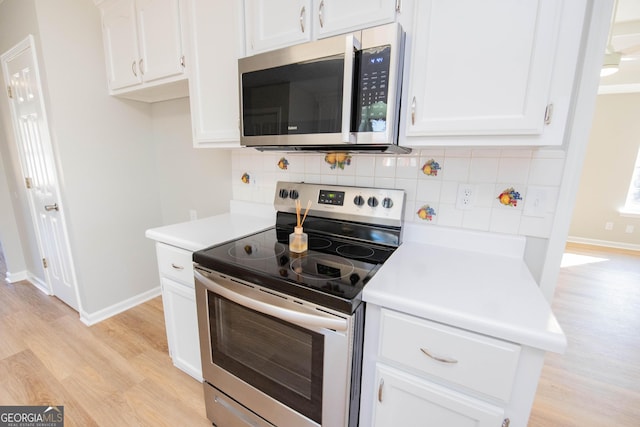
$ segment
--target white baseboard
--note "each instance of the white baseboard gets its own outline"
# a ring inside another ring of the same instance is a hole
[[[46,283],[32,273],[26,270],[16,273],[6,272],[6,281],[9,283],[15,283],[21,281],[28,281],[40,291],[47,295],[52,295],[51,291]]]
[[[28,275],[26,270],[16,273],[12,273],[8,271],[7,270],[5,280],[9,283],[15,283],[19,281],[28,280]]]
[[[633,244],[617,242],[609,241],[594,239],[584,238],[573,236],[569,236],[567,239],[568,242],[598,246],[621,249],[636,251],[640,251],[640,244]]]
[[[31,283],[38,289],[42,292],[47,295],[53,295],[48,285],[39,278],[31,273],[29,271],[27,274],[27,280]]]
[[[83,310],[80,313],[80,320],[88,326],[93,325],[145,302],[158,296],[161,295],[161,288],[159,286],[150,290],[100,310],[96,312],[90,313]]]

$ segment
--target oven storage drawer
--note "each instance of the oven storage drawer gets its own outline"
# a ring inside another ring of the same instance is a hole
[[[505,402],[509,401],[520,354],[520,347],[514,344],[396,312],[382,309],[380,356],[392,363],[403,365],[415,372],[425,374],[496,398]]]
[[[160,274],[174,279],[184,284],[190,284],[193,288],[193,275],[192,252],[191,252],[165,244],[157,243],[156,247],[157,253],[157,257]]]
[[[212,421],[216,427],[245,427],[249,426],[256,427],[276,427],[247,409],[225,394],[216,388],[205,382],[204,384],[204,393],[208,419]]]

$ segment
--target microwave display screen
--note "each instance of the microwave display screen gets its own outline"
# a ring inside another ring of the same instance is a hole
[[[242,74],[242,115],[244,136],[337,133],[341,132],[344,64],[344,54],[322,58],[312,61],[303,62]]]
[[[387,45],[363,50],[357,53],[356,74],[359,80],[355,87],[357,92],[354,101],[351,129],[354,132],[385,132],[387,127],[387,114],[390,66],[391,56],[391,46]]]

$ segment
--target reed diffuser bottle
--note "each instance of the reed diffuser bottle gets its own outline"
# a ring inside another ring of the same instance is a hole
[[[311,201],[308,202],[304,215],[301,220],[300,214],[301,212],[301,206],[298,200],[296,202],[296,206],[297,224],[294,228],[294,232],[289,235],[289,248],[290,252],[298,253],[302,253],[308,251],[308,236],[305,232],[304,234],[302,225],[306,217],[311,204]]]

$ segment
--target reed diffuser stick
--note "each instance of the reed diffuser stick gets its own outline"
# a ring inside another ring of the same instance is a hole
[[[309,200],[307,204],[306,209],[304,213],[304,215],[301,222],[300,221],[299,226],[302,226],[306,217],[311,206],[311,200]]]

